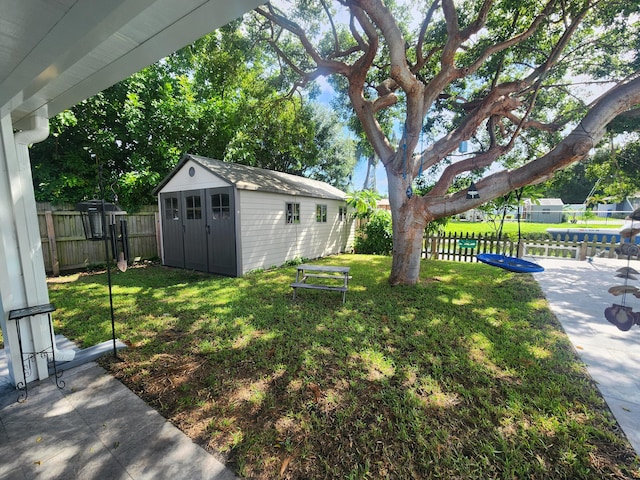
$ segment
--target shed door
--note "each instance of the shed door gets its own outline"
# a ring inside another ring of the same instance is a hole
[[[183,232],[182,213],[180,209],[180,193],[161,193],[162,219],[162,235],[164,258],[164,264],[173,267],[184,268],[184,247]]]
[[[204,210],[204,190],[183,191],[182,198],[184,233],[184,268],[202,271],[207,271],[208,263],[207,256],[206,218]]]
[[[231,276],[237,276],[236,259],[235,212],[233,188],[216,188],[206,190],[207,206],[206,204],[207,218],[208,248],[209,255],[208,272]]]

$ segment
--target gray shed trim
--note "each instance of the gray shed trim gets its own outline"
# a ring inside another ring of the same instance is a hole
[[[205,157],[187,154],[180,161],[171,173],[152,191],[156,196],[186,162],[190,160],[197,163],[208,171],[241,190],[249,190],[305,196],[328,199],[346,200],[345,193],[338,189],[324,182],[305,178],[300,176],[270,170],[217,160]]]

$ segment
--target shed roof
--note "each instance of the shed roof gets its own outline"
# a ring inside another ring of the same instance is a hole
[[[219,177],[228,183],[241,190],[249,190],[307,196],[311,197],[342,200],[346,198],[345,192],[324,182],[286,173],[217,160],[190,154],[186,154],[174,169],[153,191],[156,195],[189,160],[195,162],[211,173]]]
[[[541,206],[557,206],[562,207],[564,206],[564,202],[559,198],[543,198],[538,200],[538,205]]]

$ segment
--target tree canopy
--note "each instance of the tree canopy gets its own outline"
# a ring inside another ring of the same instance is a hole
[[[609,199],[614,202],[619,202],[627,197],[636,195],[640,190],[640,132],[640,110],[633,110],[619,117],[609,125],[607,135],[593,157],[586,166],[586,174],[592,181],[597,182],[599,196]]]
[[[286,95],[287,86],[273,67],[274,59],[263,47],[252,40],[252,34],[238,21],[218,30],[50,120],[51,134],[47,140],[32,147],[31,155],[36,196],[38,201],[73,202],[99,196],[98,174],[100,170],[108,198],[116,197],[121,206],[131,211],[142,205],[153,203],[152,190],[175,165],[183,154],[189,153],[307,176],[344,188],[349,184],[355,161],[353,142],[346,137],[337,114],[313,103],[308,95]]]
[[[620,115],[635,109],[640,101],[640,79],[637,73],[638,1],[548,0],[543,2],[503,0],[436,0],[419,4],[392,0],[343,0],[312,2],[301,0],[268,4],[255,10],[265,40],[282,59],[283,77],[295,79],[294,87],[307,85],[322,75],[332,75],[350,102],[351,111],[386,170],[393,218],[394,247],[390,283],[415,283],[418,279],[422,234],[428,222],[473,208],[523,186],[547,181],[556,171],[586,159],[605,134],[607,125]],[[414,194],[413,186],[416,178],[426,172],[433,177],[433,186],[423,195]],[[465,188],[456,187],[461,180],[474,181],[480,197],[468,200]],[[386,119],[401,118],[395,125],[400,137],[394,142]],[[469,151],[461,155],[458,148],[462,142],[469,142]]]

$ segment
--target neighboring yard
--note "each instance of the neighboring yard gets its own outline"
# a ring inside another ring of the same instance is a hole
[[[234,278],[224,278],[155,266],[134,268],[113,274],[117,335],[131,346],[120,353],[121,362],[102,361],[112,373],[198,443],[223,454],[229,466],[241,475],[258,479],[382,479],[463,479],[516,478],[565,479],[640,478],[640,470],[632,448],[619,434],[614,421],[531,276],[513,274],[481,264],[424,261],[419,286],[390,288],[387,281],[391,258],[343,254],[316,263],[350,266],[353,278],[344,306],[338,293],[302,290],[294,303],[289,285],[295,276],[294,266]],[[59,309],[54,316],[56,330],[86,347],[111,337],[105,273],[54,278],[49,283],[51,299]]]
[[[619,229],[623,222],[622,220],[607,219],[607,221],[588,223],[580,222],[576,224],[568,223],[554,224],[521,222],[520,227],[522,234],[536,233],[537,234],[544,234],[548,228],[560,228],[565,229],[570,228],[574,229],[581,228],[602,228]],[[486,234],[495,233],[495,228],[492,223],[487,221],[479,222],[472,222],[450,221],[445,228],[445,233],[467,233]],[[518,225],[517,221],[505,221],[503,225],[503,235],[508,235],[517,238],[518,230]]]

